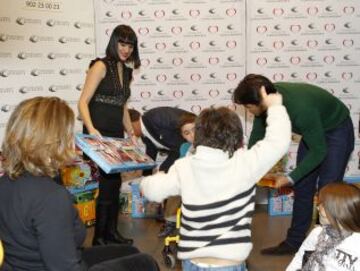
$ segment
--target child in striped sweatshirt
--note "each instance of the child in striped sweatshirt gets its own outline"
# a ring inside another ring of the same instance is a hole
[[[278,94],[267,94],[263,89],[261,93],[262,103],[268,107],[267,114],[267,125],[265,138],[248,150],[243,147],[243,132],[240,120],[236,113],[224,107],[204,109],[196,120],[194,145],[195,154],[176,161],[167,174],[161,173],[142,179],[141,188],[144,196],[150,200],[160,202],[169,196],[178,195],[182,196],[180,239],[178,250],[178,258],[183,260],[183,270],[244,270],[244,263],[252,248],[250,227],[255,204],[254,200],[256,183],[287,151],[290,143],[291,133],[291,126],[286,110],[282,105],[282,96]]]

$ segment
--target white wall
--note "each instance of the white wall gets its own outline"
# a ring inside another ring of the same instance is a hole
[[[85,76],[85,72],[89,62],[95,56],[94,29],[94,9],[91,1],[85,0],[44,1],[40,0],[1,0],[0,6],[0,141],[2,141],[5,125],[14,107],[22,100],[36,96],[58,96],[68,101],[72,108],[76,110],[76,105]],[[78,130],[81,123],[77,123]]]

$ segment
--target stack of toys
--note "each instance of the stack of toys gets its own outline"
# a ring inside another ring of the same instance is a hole
[[[74,197],[74,202],[75,206],[78,210],[80,218],[81,218],[85,225],[90,226],[95,223],[95,211],[96,199],[98,192],[98,181],[99,174],[96,166],[93,162],[89,161],[85,161],[79,158],[71,164],[61,169],[61,178],[64,185],[70,192]]]

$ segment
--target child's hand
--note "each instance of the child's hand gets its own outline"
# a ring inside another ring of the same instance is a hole
[[[282,95],[278,93],[275,93],[267,94],[264,86],[262,86],[260,90],[260,92],[262,104],[266,108],[267,108],[273,105],[282,105]]]

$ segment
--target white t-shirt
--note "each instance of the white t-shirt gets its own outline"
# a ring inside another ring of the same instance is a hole
[[[360,271],[360,250],[359,246],[360,242],[360,233],[353,233],[337,246],[329,255],[325,255],[323,259],[324,266],[326,271]],[[305,251],[315,251],[317,242],[319,236],[323,229],[321,226],[320,226],[313,229],[309,235],[305,240],[301,246],[291,262],[285,271],[294,271],[301,270],[303,257]]]

